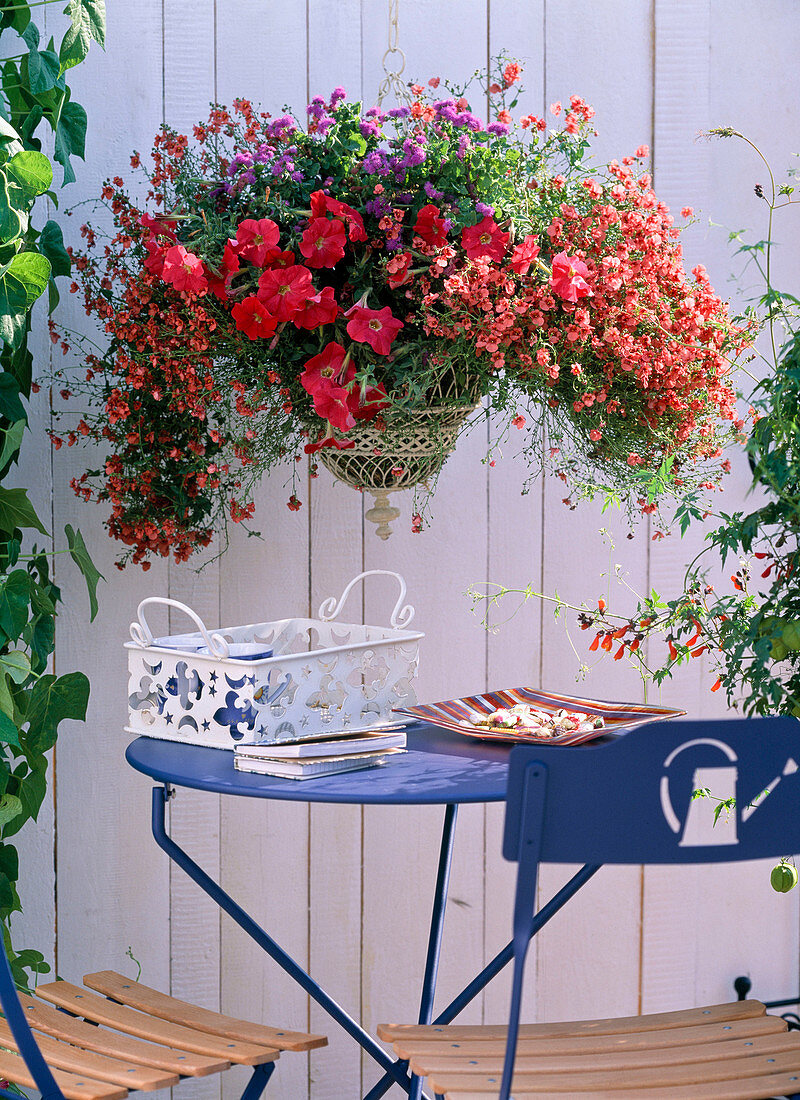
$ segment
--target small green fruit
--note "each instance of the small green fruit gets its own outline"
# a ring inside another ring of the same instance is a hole
[[[788,650],[793,651],[800,651],[800,622],[789,622],[783,629],[781,633],[781,640]]]
[[[778,638],[773,641],[770,653],[770,657],[775,661],[781,661],[787,657],[789,650],[781,638]]]
[[[778,892],[785,893],[790,891],[797,885],[798,879],[798,873],[796,867],[785,862],[781,862],[772,869],[770,880],[772,888]]]

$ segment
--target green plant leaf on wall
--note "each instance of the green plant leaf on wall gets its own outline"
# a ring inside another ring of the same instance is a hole
[[[66,524],[65,529],[70,555],[80,570],[86,581],[90,604],[90,621],[94,620],[98,610],[98,603],[96,595],[98,580],[105,579],[95,566],[89,554],[80,531],[74,530],[71,525]]]
[[[21,634],[28,620],[28,612],[31,589],[31,578],[25,570],[16,569],[4,577],[0,578],[0,629],[9,641],[16,640]]]
[[[0,277],[0,340],[13,349],[19,348],[26,331],[26,322],[28,295],[25,285],[10,272],[6,270]]]
[[[0,710],[0,743],[10,744],[20,748],[19,731],[15,722]],[[2,800],[0,800],[0,824],[2,824],[3,804],[8,795],[4,795]],[[21,805],[20,803],[17,812],[21,811]],[[15,801],[19,804],[19,798]]]
[[[11,372],[3,371],[0,375],[0,414],[12,423],[21,420],[27,424],[26,413],[21,401],[17,380]]]
[[[0,829],[2,829],[11,821],[21,813],[23,809],[21,801],[19,798],[13,795],[5,794],[0,799]],[[2,731],[0,729],[0,736]]]
[[[0,677],[0,711],[13,720],[15,716],[15,710],[14,701],[9,688],[7,675],[3,674]]]
[[[38,252],[26,251],[17,253],[5,270],[25,287],[28,309],[39,298],[45,289],[51,272],[51,268],[49,260]]]
[[[29,656],[23,651],[17,650],[13,650],[4,654],[0,654],[0,672],[8,675],[14,683],[19,684],[23,683],[28,677],[31,671],[31,666]]]
[[[7,466],[18,453],[21,446],[26,424],[25,419],[20,419],[12,423],[10,427],[5,430],[2,448],[0,452],[0,477]],[[0,374],[0,380],[4,377]]]
[[[18,0],[0,0],[0,30],[11,29],[22,35],[31,20],[30,10],[27,4],[21,5]]]
[[[105,0],[71,0],[64,11],[71,21],[71,26],[64,35],[59,52],[62,71],[80,63],[87,56],[92,39],[104,48],[106,20]]]
[[[0,531],[10,534],[17,528],[34,528],[46,535],[50,534],[42,524],[28,498],[25,490],[21,488],[10,489],[0,486]]]
[[[20,825],[15,822],[15,827],[9,832],[16,832],[23,822],[31,819],[36,820],[45,796],[47,787],[47,770],[48,762],[45,757],[41,756],[29,763],[30,770],[18,787],[18,796],[21,800],[24,817],[19,819]],[[5,835],[11,835],[7,831]]]
[[[6,173],[14,180],[24,193],[26,198],[31,200],[47,191],[51,184],[53,176],[52,165],[45,155],[34,150],[22,150],[10,158],[5,166]]]
[[[32,685],[26,718],[30,727],[25,735],[26,751],[34,753],[44,753],[55,744],[58,725],[62,720],[69,719],[81,721],[85,719],[89,693],[89,681],[83,673],[73,672],[57,678],[52,675],[43,676]]]
[[[65,102],[62,107],[55,135],[54,157],[62,166],[64,170],[63,184],[73,182],[76,178],[70,162],[70,156],[75,155],[83,160],[85,151],[85,138],[87,126],[87,117],[85,109],[79,104],[71,102]]]
[[[23,222],[21,212],[12,205],[7,178],[3,167],[0,171],[0,242],[7,242],[14,241],[22,234]]]
[[[61,227],[54,220],[47,220],[39,236],[38,245],[39,250],[50,262],[53,276],[70,275],[72,263],[64,245]]]

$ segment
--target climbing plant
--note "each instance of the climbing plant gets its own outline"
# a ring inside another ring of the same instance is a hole
[[[64,11],[66,29],[57,50],[52,37],[45,43],[30,9],[46,10],[53,0],[30,4],[22,0],[0,0],[0,341],[0,924],[17,983],[27,986],[30,974],[49,970],[40,951],[29,948],[16,952],[10,947],[9,920],[22,907],[18,891],[19,857],[13,839],[27,821],[37,818],[46,794],[48,757],[63,719],[85,719],[90,683],[81,671],[57,676],[49,669],[55,643],[55,621],[61,595],[52,578],[52,543],[50,533],[38,517],[25,488],[6,484],[18,480],[16,469],[29,425],[26,404],[32,392],[32,356],[28,345],[32,307],[47,289],[49,310],[58,302],[57,277],[69,274],[71,266],[57,221],[48,220],[38,229],[36,215],[45,196],[57,209],[58,197],[51,189],[54,169],[38,135],[50,127],[54,160],[63,168],[63,185],[75,180],[71,157],[83,157],[87,118],[84,108],[72,100],[65,74],[86,57],[92,40],[103,46],[105,30],[105,0],[70,0]],[[92,619],[97,611],[96,588],[100,576],[91,561],[80,533],[66,526],[68,552],[87,580]]]

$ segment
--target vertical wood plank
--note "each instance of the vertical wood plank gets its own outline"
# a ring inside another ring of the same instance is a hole
[[[470,613],[465,591],[471,582],[486,575],[486,474],[480,460],[485,450],[485,430],[481,424],[459,443],[439,478],[431,509],[432,527],[417,536],[410,533],[411,493],[397,495],[402,514],[393,524],[394,534],[383,545],[371,530],[365,532],[365,568],[393,568],[405,577],[417,615],[415,625],[427,634],[420,647],[419,700],[445,699],[473,689],[484,680],[486,644],[482,629]],[[442,808],[378,807],[365,811],[364,868],[364,1017],[372,1031],[382,1019],[417,1019],[443,812]],[[424,82],[435,75],[460,81],[485,65],[487,46],[487,5],[483,2],[466,6],[450,0],[433,5],[415,0],[400,6],[399,44],[407,56],[403,79]],[[483,876],[480,862],[468,857],[484,847],[482,814],[460,813],[444,933],[437,1004],[442,1005],[472,977],[483,950]],[[387,13],[383,4],[364,7],[363,42],[365,101],[382,77],[380,60],[386,47]],[[386,591],[375,587],[366,592],[365,613],[369,622],[384,622],[388,608]],[[378,1076],[372,1068],[365,1072],[365,1086]],[[390,946],[403,943],[402,963]],[[479,1019],[477,1004],[463,1018]],[[396,1087],[387,1096],[402,1096]]]
[[[357,1019],[361,1019],[362,937],[362,808],[358,806],[309,806],[310,973]],[[309,480],[308,502],[310,526],[309,566],[310,614],[316,617],[320,601],[330,595],[338,596],[352,577],[363,571],[363,496],[334,478],[319,464],[317,477]],[[352,33],[361,23],[361,0],[311,0],[309,7],[309,100],[318,94],[328,98],[335,87],[343,86],[352,100],[362,96],[361,35]],[[329,1047],[311,1054],[311,1094],[315,1100],[337,1100],[342,1096],[363,1096],[361,1049],[312,1002],[311,1029],[329,1034]],[[362,622],[363,593],[356,589],[343,613],[343,621]]]
[[[222,799],[222,885],[306,968],[309,961],[308,807],[300,804],[263,803],[259,800]],[[225,625],[303,615],[308,607],[308,513],[291,513],[285,505],[291,490],[285,485],[293,471],[288,464],[266,476],[257,492],[254,526],[264,538],[250,538],[235,528],[221,566],[220,592],[221,618]],[[306,3],[302,0],[267,6],[257,0],[237,0],[236,5],[217,6],[217,84],[219,100],[229,105],[234,97],[247,97],[276,115],[287,105],[302,119],[306,100],[307,58]],[[228,1012],[304,1030],[309,1028],[309,998],[227,920],[223,924],[223,1007]],[[282,1058],[269,1088],[277,1100],[301,1100],[309,1096],[309,1060],[307,1055],[287,1055]],[[239,1095],[245,1074],[227,1073],[223,1084],[224,1096]],[[302,486],[306,480],[304,461],[299,479]]]
[[[542,542],[543,482],[537,483],[525,497],[521,493],[527,466],[516,453],[527,440],[527,432],[512,429],[512,437],[488,472],[487,579],[510,587],[538,586],[541,574]],[[489,7],[489,53],[492,57],[504,49],[523,63],[522,90],[515,116],[544,113],[545,0],[493,0]],[[538,684],[541,641],[541,610],[535,602],[524,605],[514,614],[513,598],[488,616],[491,632],[487,634],[486,689]],[[504,805],[486,806],[484,905],[485,909],[484,963],[489,961],[510,939],[516,866],[503,860],[501,851]],[[508,969],[489,986],[484,994],[483,1017],[486,1022],[506,1019],[510,995],[510,973]],[[526,1019],[534,1019],[535,982],[527,981],[523,1009]],[[528,961],[529,978],[535,975],[537,943],[533,942]]]
[[[63,449],[54,456],[54,526],[58,549],[64,550],[63,523],[79,525],[93,559],[108,581],[99,591],[100,609],[94,625],[87,626],[85,584],[69,561],[58,566],[56,578],[64,593],[64,606],[57,625],[57,664],[60,671],[83,669],[90,678],[92,689],[86,725],[66,723],[59,737],[57,786],[58,972],[78,978],[89,969],[110,967],[136,973],[124,954],[130,945],[143,967],[143,980],[164,989],[169,975],[169,901],[167,860],[157,850],[149,830],[151,782],[128,768],[124,761],[127,665],[123,642],[139,601],[149,593],[166,590],[166,563],[155,563],[148,574],[132,567],[120,575],[113,565],[120,546],[109,539],[103,525],[108,508],[77,503],[68,480],[93,463],[98,465],[102,454]],[[99,195],[102,179],[117,172],[126,174],[131,148],[148,149],[162,117],[162,16],[160,0],[144,0],[134,7],[116,6],[110,14],[107,51],[93,50],[87,63],[69,73],[74,100],[86,104],[89,116],[86,159],[61,207]],[[64,325],[93,332],[77,309],[76,299],[66,295],[59,312]],[[65,240],[77,245],[80,214],[64,223]],[[130,42],[137,43],[137,64],[130,64]]]
[[[620,158],[651,139],[652,89],[652,5],[627,2],[604,2],[590,7],[572,2],[546,5],[546,103],[567,101],[571,94],[582,94],[597,110],[595,121],[599,135],[593,148],[596,159]],[[640,870],[636,868],[605,868],[541,934],[537,962],[538,1012],[540,1020],[637,1011],[639,998]],[[599,506],[586,504],[571,512],[561,504],[564,488],[554,479],[546,479],[541,590],[577,604],[606,594],[608,568],[620,563],[636,589],[644,590],[647,583],[646,532],[642,525],[633,543],[625,539],[625,522],[617,515],[601,516]],[[615,699],[639,699],[642,691],[635,674],[618,663],[595,666],[577,690],[574,669],[586,654],[587,638],[574,628],[574,612],[565,616],[579,656],[578,661],[561,624],[543,609],[541,683],[555,690]],[[575,868],[544,867],[540,882],[540,902],[551,895]],[[615,934],[604,939],[602,971],[597,967],[597,943],[586,931],[592,927],[614,927]],[[612,554],[600,533],[601,528],[612,528],[616,545]],[[607,74],[625,70],[625,81],[610,81]],[[612,609],[619,595],[612,579],[610,604]]]

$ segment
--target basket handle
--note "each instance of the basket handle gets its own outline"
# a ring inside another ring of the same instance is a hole
[[[159,604],[173,607],[185,613],[195,624],[199,629],[210,653],[221,660],[229,657],[229,645],[222,636],[216,633],[210,634],[201,619],[191,608],[179,601],[169,598],[156,596],[146,598],[140,602],[137,612],[138,621],[130,624],[130,633],[133,641],[140,646],[146,648],[152,645],[154,640],[152,632],[147,623],[144,612],[145,607],[152,604]]]
[[[406,585],[404,579],[396,572],[379,569],[364,571],[353,578],[344,590],[338,602],[334,596],[327,599],[320,605],[318,616],[322,621],[330,621],[336,618],[341,610],[351,590],[358,582],[371,575],[385,575],[393,577],[397,580],[400,586],[400,594],[391,614],[389,622],[392,627],[402,629],[408,626],[414,617],[415,609],[410,605],[402,605],[406,595]]]

